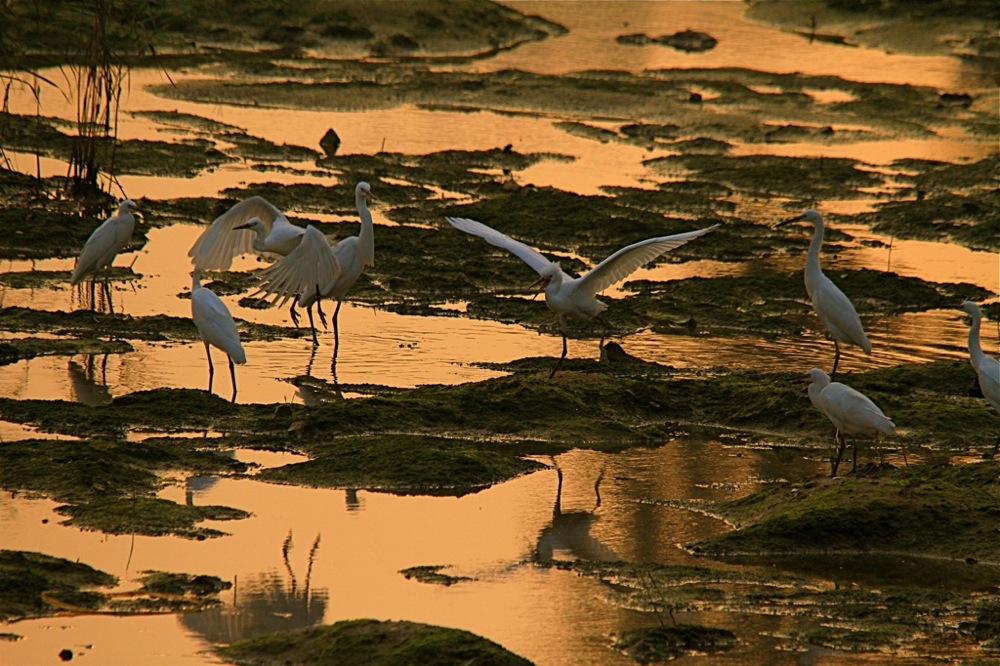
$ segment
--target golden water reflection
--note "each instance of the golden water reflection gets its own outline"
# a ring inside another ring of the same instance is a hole
[[[464,628],[495,640],[539,664],[629,663],[607,649],[609,634],[622,628],[656,622],[649,614],[615,608],[598,582],[569,573],[533,567],[540,546],[560,541],[550,556],[570,559],[590,551],[579,544],[601,544],[606,553],[637,561],[691,563],[696,560],[676,546],[727,528],[717,521],[661,502],[684,499],[736,497],[751,491],[763,480],[809,476],[826,465],[795,452],[732,449],[715,442],[682,437],[655,449],[612,454],[579,450],[555,458],[564,478],[558,515],[553,511],[559,482],[554,468],[463,497],[403,497],[360,491],[310,489],[260,483],[249,479],[203,479],[167,487],[160,496],[180,503],[233,505],[253,514],[248,520],[205,523],[231,535],[201,542],[183,539],[102,535],[61,526],[52,501],[0,497],[0,539],[6,548],[38,551],[87,563],[129,581],[148,569],[216,575],[237,585],[222,595],[222,608],[173,619],[184,631],[151,622],[164,637],[162,651],[183,663],[196,663],[205,641],[229,640],[273,629],[362,617],[411,620]],[[66,639],[89,645],[94,659],[139,647],[129,639],[107,638],[109,619],[70,617],[17,623],[3,628],[27,636],[22,642],[0,645],[0,662],[30,663],[41,643],[50,651],[53,627],[66,626]],[[400,569],[429,564],[447,565],[447,572],[475,579],[446,588],[403,578]],[[594,481],[602,474],[600,506],[595,506]],[[571,529],[559,521],[576,516],[586,517]]]

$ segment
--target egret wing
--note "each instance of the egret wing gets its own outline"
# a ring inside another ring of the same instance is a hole
[[[826,387],[821,394],[828,415],[844,433],[862,433],[877,430],[886,434],[892,434],[895,430],[895,425],[868,397],[852,388],[839,383],[833,383]]]
[[[287,255],[261,272],[258,292],[273,296],[272,302],[282,305],[290,299],[318,286],[321,294],[328,292],[339,277],[340,267],[324,234],[309,224],[299,245]]]
[[[527,245],[510,237],[477,221],[465,218],[446,217],[445,219],[455,228],[465,232],[482,238],[492,245],[505,249],[519,258],[540,274],[552,262],[543,255]]]
[[[209,289],[204,287],[196,290],[192,294],[192,313],[194,322],[204,340],[227,353],[235,363],[242,364],[246,362],[246,356],[239,337],[239,333],[234,319],[228,309],[218,296]]]
[[[1000,412],[1000,361],[990,356],[986,356],[980,363],[978,371],[978,376],[981,390],[984,396],[991,405]]]
[[[816,314],[826,326],[834,338],[843,341],[848,341],[862,348],[866,353],[870,353],[870,343],[867,338],[861,321],[853,304],[840,288],[824,275],[815,287],[811,296],[811,301]]]
[[[75,285],[88,274],[98,268],[98,263],[102,257],[115,248],[116,240],[115,217],[110,217],[95,229],[85,243],[71,277],[71,284]]]
[[[254,251],[253,245],[254,233],[241,230],[235,231],[235,227],[248,222],[251,218],[258,217],[270,230],[277,219],[284,218],[284,214],[272,204],[260,196],[253,196],[235,205],[214,220],[211,224],[199,237],[188,253],[195,268],[201,270],[228,270],[234,257]]]
[[[580,278],[579,288],[592,295],[596,294],[625,278],[642,266],[668,251],[685,244],[691,240],[707,233],[720,225],[716,224],[706,228],[672,235],[647,239],[622,248],[608,257]]]

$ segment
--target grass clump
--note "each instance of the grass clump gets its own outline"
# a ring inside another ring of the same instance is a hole
[[[634,629],[623,632],[616,639],[615,648],[623,652],[636,661],[643,664],[665,662],[689,654],[710,654],[728,650],[735,646],[737,642],[736,636],[731,630],[688,624]]]
[[[492,642],[466,631],[410,622],[385,622],[369,619],[343,621],[302,631],[282,632],[240,641],[217,650],[225,660],[239,665],[322,664],[367,664],[373,666],[399,666],[419,664],[425,666],[530,666],[530,662]]]

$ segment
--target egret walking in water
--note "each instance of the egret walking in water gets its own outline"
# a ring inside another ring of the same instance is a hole
[[[235,321],[226,306],[216,294],[200,284],[200,271],[196,270],[192,274],[193,278],[191,299],[193,320],[203,340],[209,365],[209,377],[208,392],[212,391],[214,368],[212,361],[210,347],[214,346],[227,353],[233,389],[232,401],[235,402],[237,391],[234,364],[246,364],[246,355],[241,343]]]
[[[302,254],[310,257],[312,261],[304,262],[291,254],[267,269],[262,274],[261,290],[270,293],[297,291],[298,295],[297,306],[306,308],[312,318],[311,307],[322,297],[336,298],[337,304],[332,318],[335,337],[332,370],[335,377],[339,345],[339,314],[343,299],[367,267],[374,265],[374,229],[372,216],[368,206],[369,200],[374,200],[369,183],[361,181],[357,184],[355,190],[355,202],[361,222],[359,236],[350,236],[332,245],[321,234],[307,235],[303,241]],[[320,253],[327,253],[336,265],[337,273],[333,274],[328,266],[320,266],[318,270],[314,263]],[[320,310],[320,316],[325,326],[325,317]]]
[[[561,270],[560,263],[550,261],[531,247],[477,221],[464,218],[446,217],[447,221],[457,229],[482,238],[491,244],[509,251],[526,263],[542,277],[536,283],[545,294],[546,303],[551,310],[558,314],[562,336],[562,355],[548,377],[553,378],[567,354],[567,323],[569,319],[583,320],[598,317],[608,306],[595,296],[605,289],[622,280],[642,266],[667,252],[711,231],[716,225],[693,231],[643,240],[618,250],[582,276],[575,279]]]
[[[70,279],[71,285],[76,286],[89,275],[92,276],[90,292],[91,298],[91,311],[95,308],[95,282],[99,271],[110,267],[118,253],[122,251],[129,243],[133,234],[136,220],[134,214],[137,210],[137,205],[132,199],[126,199],[120,203],[117,214],[110,217],[94,230],[85,243]],[[103,284],[103,290],[113,315],[113,308],[107,273],[105,273]]]
[[[889,434],[895,434],[895,424],[866,396],[852,388],[838,382],[831,382],[830,376],[818,368],[813,368],[806,375],[811,382],[808,388],[809,399],[813,405],[827,416],[836,427],[835,442],[838,446],[836,458],[832,465],[831,478],[836,475],[846,443],[845,435],[871,434],[878,432]],[[852,471],[856,470],[857,456],[857,446],[856,441],[853,445],[853,462]]]
[[[814,310],[829,332],[835,343],[835,357],[831,377],[835,379],[840,356],[840,342],[857,345],[867,354],[871,354],[871,345],[865,334],[862,324],[854,306],[850,300],[821,270],[819,256],[824,234],[824,226],[822,216],[816,210],[810,209],[800,215],[782,222],[778,226],[804,220],[814,225],[815,230],[809,247],[804,274],[805,285]]]
[[[980,341],[980,333],[982,314],[978,304],[966,300],[961,307],[971,318],[968,343],[970,362],[976,373],[981,391],[987,402],[1000,413],[1000,361],[983,353]],[[1000,446],[1000,434],[990,458],[995,457]]]

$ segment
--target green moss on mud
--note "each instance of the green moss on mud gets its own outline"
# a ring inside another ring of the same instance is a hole
[[[102,338],[157,341],[178,340],[200,340],[200,336],[191,318],[161,315],[145,316],[133,316],[125,314],[111,314],[86,310],[76,310],[71,312],[40,310],[15,306],[0,309],[0,330],[23,333],[51,333],[59,335],[73,335],[85,338]],[[236,320],[242,340],[273,340],[287,337],[296,338],[310,335],[306,330]]]
[[[216,529],[198,526],[197,523],[207,520],[223,521],[248,518],[250,514],[241,510],[218,505],[198,506],[181,505],[171,501],[153,497],[119,497],[95,499],[84,503],[57,507],[56,512],[70,517],[64,524],[87,530],[94,530],[112,534],[137,534],[151,536],[175,535],[186,538],[201,539],[224,536],[225,532]]]
[[[258,479],[311,486],[357,488],[398,493],[413,493],[443,495],[462,495],[546,467],[542,464],[518,458],[513,451],[492,450],[476,442],[435,437],[383,436],[374,437],[349,437],[311,443],[303,447],[314,457],[309,461],[261,471]]]
[[[408,580],[413,579],[423,583],[450,586],[461,582],[473,580],[474,579],[464,576],[454,576],[442,573],[440,572],[447,567],[443,565],[421,565],[404,569],[399,572]]]
[[[996,527],[1000,514],[1000,462],[990,461],[959,466],[914,465],[895,470],[862,470],[845,478],[777,484],[741,499],[721,504],[717,511],[739,528],[693,545],[696,552],[710,555],[863,551],[904,552],[963,560],[968,558],[1000,565],[997,555],[1000,542]]]
[[[534,566],[549,566],[597,579],[603,585],[605,600],[619,608],[656,614],[661,620],[674,613],[760,615],[766,618],[791,614],[815,619],[815,628],[775,634],[775,650],[804,651],[820,646],[841,653],[870,653],[877,656],[904,650],[917,658],[942,660],[959,659],[979,649],[991,627],[999,597],[996,592],[1000,571],[996,566],[975,566],[896,554],[882,559],[870,554],[857,559],[809,555],[738,560],[744,567],[698,567],[626,562],[556,562]],[[737,651],[740,644],[758,644],[759,636],[736,633],[722,642]],[[784,573],[789,569],[806,571],[801,574]]]
[[[737,644],[736,636],[731,630],[687,624],[632,629],[622,632],[616,639],[615,648],[641,664],[666,662],[690,654],[711,654],[728,650]]]
[[[67,523],[84,529],[94,529],[116,534],[177,535],[196,539],[222,535],[218,530],[197,527],[196,523],[207,519],[226,520],[245,518],[248,514],[240,510],[217,506],[197,507],[184,506],[151,496],[162,485],[157,472],[179,470],[201,473],[240,472],[246,469],[245,465],[225,456],[199,449],[191,442],[165,440],[122,443],[99,441],[24,440],[0,445],[0,488],[43,495],[68,504],[57,508],[58,512],[71,518]]]
[[[87,595],[81,593],[81,588],[113,585],[118,580],[109,574],[92,568],[84,564],[33,552],[0,550],[0,620],[5,621],[51,614],[56,610],[42,597],[46,593],[57,599],[72,599],[75,605],[96,608],[101,598],[99,594]]]
[[[389,622],[362,619],[341,621],[335,624],[294,632],[282,632],[240,641],[217,650],[221,657],[229,662],[242,665],[317,664],[348,663],[384,666],[407,664],[426,664],[436,666],[455,666],[473,664],[504,666],[530,666],[530,662],[485,639],[466,631],[404,621]]]
[[[57,340],[46,338],[14,338],[0,343],[0,366],[40,356],[56,355],[61,356],[70,356],[80,354],[120,354],[135,350],[129,343],[119,340],[106,341],[102,340],[63,339]]]
[[[27,551],[0,550],[0,622],[53,615],[61,611],[104,613],[119,615],[153,612],[192,611],[219,603],[217,593],[231,585],[213,576],[151,572],[140,577],[142,588],[135,593],[108,595],[104,589],[118,583],[115,577],[81,563]]]

